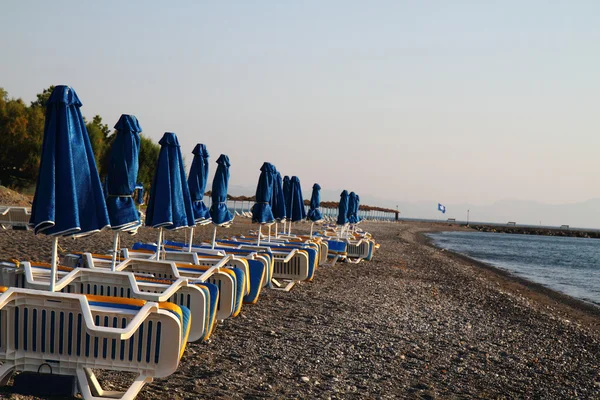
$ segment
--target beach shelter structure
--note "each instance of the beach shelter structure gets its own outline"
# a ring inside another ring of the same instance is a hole
[[[192,202],[192,206],[195,222],[197,224],[204,225],[210,223],[210,213],[208,208],[203,201],[208,178],[209,166],[208,162],[209,154],[204,144],[197,144],[192,152],[194,155],[188,176],[188,186]],[[188,251],[191,251],[193,241],[194,227],[191,227],[188,247]]]
[[[228,210],[227,203],[227,198],[228,184],[230,175],[229,172],[230,162],[227,155],[221,154],[217,161],[218,166],[213,179],[211,194],[212,202],[210,209],[210,214],[214,228],[212,244],[213,250],[215,246],[217,227],[222,226],[229,226],[233,220],[233,214]]]
[[[140,138],[139,134],[142,130],[135,116],[122,114],[114,127],[117,132],[110,151],[108,168],[106,202],[111,226],[114,231],[112,262],[112,271],[115,268],[118,248],[119,232],[135,232],[141,224],[139,214],[133,196],[136,189],[136,183],[139,167],[138,161],[140,145]]]
[[[312,191],[309,210],[307,214],[308,219],[311,221],[311,231],[310,235],[312,239],[313,227],[315,222],[319,222],[323,220],[323,217],[319,209],[320,207],[320,191],[321,187],[317,182],[313,186]]]
[[[260,246],[261,230],[262,225],[270,224],[274,223],[275,219],[273,215],[270,202],[272,198],[275,167],[271,163],[265,162],[261,168],[261,172],[257,186],[255,198],[255,203],[252,208],[252,222],[259,224],[259,229],[257,243]]]
[[[70,86],[56,86],[48,99],[39,172],[32,207],[30,223],[36,234],[41,233],[54,237],[53,244],[50,283],[51,292],[55,289],[58,249],[58,237],[63,236],[81,237],[95,233],[110,225],[107,208],[92,149],[89,138],[80,108],[82,104],[74,90]]]
[[[190,194],[186,179],[184,166],[179,143],[175,134],[167,131],[159,142],[161,146],[147,208],[145,224],[159,229],[159,237],[157,245],[157,259],[159,258],[163,239],[163,228],[171,230],[195,226],[195,221]]]

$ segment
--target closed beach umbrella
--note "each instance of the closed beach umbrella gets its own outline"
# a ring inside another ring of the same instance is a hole
[[[338,210],[337,225],[345,226],[348,222],[347,214],[348,208],[348,202],[349,202],[348,198],[349,196],[347,190],[343,190],[343,191],[340,196],[340,201],[338,206]]]
[[[47,105],[41,158],[36,189],[33,202],[30,223],[36,234],[43,233],[54,237],[51,270],[50,290],[54,291],[56,279],[58,236],[85,236],[99,231],[110,224],[106,203],[88,134],[80,109],[82,104],[73,89],[67,86],[56,86],[49,98]]]
[[[274,178],[272,196],[272,210],[274,218],[278,221],[283,221],[286,217],[286,208],[281,176],[279,172],[275,170]]]
[[[283,191],[285,204],[286,214],[287,219],[291,218],[292,207],[291,182],[289,176],[285,175],[283,179]]]
[[[359,216],[360,204],[360,198],[358,194],[356,196],[355,210],[356,210],[355,214],[356,222],[357,223],[361,222],[362,218]]]
[[[209,154],[204,144],[197,144],[191,153],[194,154],[188,177],[188,186],[192,202],[192,206],[194,217],[196,224],[205,224],[210,222],[210,213],[208,208],[203,201],[208,177],[209,166],[208,162]],[[188,251],[192,251],[194,231],[194,227],[191,227],[188,247]]]
[[[349,194],[348,201],[347,218],[349,223],[353,224],[356,223],[355,215],[356,201],[356,195],[353,191]]]
[[[144,205],[144,189],[143,184],[138,182],[136,185],[137,194],[137,198],[136,201],[138,205]]]
[[[136,187],[136,183],[139,167],[138,159],[139,153],[141,128],[135,116],[123,114],[114,127],[117,132],[110,151],[107,180],[107,195],[106,202],[111,226],[114,231],[112,270],[115,268],[119,234],[120,231],[135,231],[141,224],[138,211],[135,204],[133,196]]]
[[[205,205],[203,200],[208,180],[209,166],[208,160],[209,154],[204,144],[197,144],[192,152],[194,155],[188,178],[188,184],[192,202],[192,206],[196,223],[199,223],[210,219],[210,213],[208,207]]]
[[[301,186],[300,180],[297,176],[293,176],[290,181],[291,185],[292,209],[292,214],[290,218],[292,222],[298,222],[306,219],[306,212],[304,206],[304,201]]]
[[[212,244],[214,249],[216,238],[216,231],[218,226],[225,226],[230,224],[233,220],[233,216],[227,207],[227,196],[229,177],[229,171],[230,163],[227,155],[221,154],[217,161],[218,166],[213,179],[211,195],[212,200],[212,204],[210,208],[210,215],[212,219],[212,223],[215,224]]]
[[[310,203],[310,208],[308,212],[307,217],[313,222],[317,222],[322,221],[323,217],[319,209],[320,207],[320,191],[321,187],[317,182],[313,185]]]
[[[310,235],[312,239],[313,227],[314,223],[322,221],[323,217],[319,209],[320,207],[320,191],[321,187],[317,182],[313,185],[310,203],[310,208],[308,212],[307,216],[311,221],[311,228]]]
[[[275,230],[276,238],[278,235],[278,231],[277,222],[283,221],[285,224],[286,214],[286,209],[285,198],[283,189],[283,185],[281,175],[277,170],[274,176],[273,190],[272,197],[272,210],[275,220],[277,221],[275,225]]]
[[[290,193],[291,213],[289,213],[288,217],[290,220],[290,224],[288,229],[288,233],[291,234],[291,226],[293,222],[298,222],[306,219],[306,212],[304,206],[304,202],[299,178],[297,176],[293,176],[290,181]]]
[[[195,223],[190,194],[186,179],[184,166],[179,143],[175,134],[167,131],[159,142],[161,146],[157,163],[146,214],[145,224],[159,229],[159,239],[157,249],[157,259],[160,254],[162,242],[162,228],[173,230],[186,227],[193,227]]]
[[[286,212],[286,221],[291,219],[292,207],[291,185],[290,178],[286,175],[283,179],[283,188],[284,200]],[[285,222],[284,220],[284,228],[283,230],[285,234],[286,229]]]
[[[258,243],[256,244],[260,244],[261,228],[261,224],[272,224],[275,220],[272,211],[270,202],[272,198],[275,167],[266,161],[261,168],[261,172],[257,186],[255,197],[255,203],[252,208],[252,221],[259,224]]]

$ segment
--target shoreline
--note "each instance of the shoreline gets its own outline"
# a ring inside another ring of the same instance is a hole
[[[450,250],[439,247],[434,244],[432,239],[426,236],[429,233],[455,231],[458,229],[443,229],[433,229],[416,233],[416,240],[419,243],[443,252],[449,257],[461,262],[475,266],[487,275],[488,279],[500,283],[504,288],[519,292],[525,292],[529,297],[542,305],[550,305],[560,309],[567,314],[571,314],[582,323],[594,328],[600,329],[600,306],[594,303],[581,300],[522,277],[516,275],[511,272],[472,258],[466,255]]]

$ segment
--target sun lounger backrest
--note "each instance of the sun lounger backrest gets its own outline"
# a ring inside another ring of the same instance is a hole
[[[56,285],[56,290],[65,293],[70,293],[139,299],[158,302],[165,301],[188,308],[194,316],[192,323],[189,340],[194,341],[200,340],[205,335],[208,324],[210,297],[206,288],[202,288],[196,285],[188,285],[184,280],[174,281],[131,276],[129,272],[112,272],[100,269],[91,269],[83,268],[73,269],[66,267],[59,267],[63,271],[69,271],[68,275],[63,275]],[[16,282],[22,283],[20,287],[42,290],[48,290],[50,265],[43,263],[35,263],[23,262],[17,272]]]
[[[63,375],[77,375],[85,397],[89,398],[89,383],[82,382],[82,370],[89,368],[103,369],[136,373],[143,378],[142,382],[152,381],[152,377],[166,377],[175,371],[182,355],[189,330],[189,311],[170,303],[156,303],[135,300],[50,292],[18,288],[2,288],[3,293],[0,297],[0,359],[4,361],[0,371],[0,382],[13,371],[36,371],[43,363],[50,364],[53,373]]]
[[[198,279],[209,268],[183,264],[184,268],[180,268],[173,262],[136,259],[128,259],[117,266],[117,270],[122,271],[126,271],[153,277],[160,279],[168,279],[187,278],[192,281]],[[234,310],[236,287],[235,277],[233,272],[223,269],[212,274],[206,281],[215,284],[219,289],[219,298],[217,306],[217,319],[223,319],[227,318],[233,314]]]

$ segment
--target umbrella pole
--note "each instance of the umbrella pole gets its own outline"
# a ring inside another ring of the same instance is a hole
[[[159,236],[157,246],[156,260],[160,260],[160,255],[162,239],[162,228],[163,227],[159,228]]]
[[[268,228],[268,241],[270,244],[271,240],[271,225],[269,225]]]
[[[279,223],[275,222],[275,238],[278,238],[278,224]]]
[[[190,230],[190,236],[188,248],[188,252],[191,252],[192,250],[193,239],[194,233],[194,227],[191,227]]]
[[[114,272],[116,267],[116,263],[117,255],[119,240],[119,232],[115,230],[114,234],[113,243],[113,249],[112,260],[111,271]]]
[[[313,237],[313,230],[314,222],[312,222],[311,224],[310,235],[311,240]]]
[[[257,246],[260,246],[261,234],[261,230],[262,226],[263,225],[259,224],[258,237],[257,242]]]
[[[212,249],[216,248],[215,247],[216,239],[217,228],[217,225],[215,225],[214,228],[212,243]]]
[[[58,260],[58,237],[54,237],[52,255],[51,273],[50,276],[50,291],[53,292],[55,291],[56,275]]]

